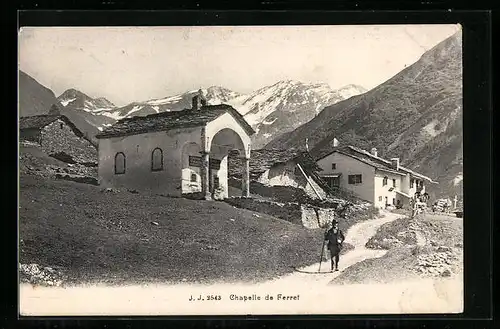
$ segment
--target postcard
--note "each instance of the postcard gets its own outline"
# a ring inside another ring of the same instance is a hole
[[[462,313],[463,309],[463,224],[462,33],[460,24],[408,25],[249,26],[23,27],[19,29],[19,310],[21,315],[245,315]]]

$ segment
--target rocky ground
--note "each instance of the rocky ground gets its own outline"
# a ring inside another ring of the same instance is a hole
[[[430,214],[424,214],[412,219],[404,217],[381,226],[375,235],[368,240],[366,247],[371,249],[388,250],[382,258],[369,260],[357,264],[348,269],[334,281],[341,284],[372,281],[385,283],[412,278],[442,278],[459,276],[463,274],[463,224],[462,219],[444,216],[437,216]]]
[[[453,274],[460,273],[463,262],[463,255],[461,249],[442,246],[440,246],[426,253],[421,254],[417,256],[417,262],[413,268],[415,272],[421,275],[435,277],[433,276],[449,277]]]
[[[62,267],[56,267],[42,266],[38,264],[33,263],[31,264],[19,264],[19,278],[21,283],[28,283],[33,285],[46,286],[61,286],[66,279],[66,276]]]

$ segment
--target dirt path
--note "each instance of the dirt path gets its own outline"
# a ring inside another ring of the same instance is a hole
[[[403,216],[385,211],[381,211],[382,217],[359,223],[351,227],[346,233],[346,241],[355,247],[340,257],[339,264],[339,271],[330,273],[330,260],[321,263],[321,272],[318,272],[320,266],[319,262],[315,264],[299,269],[295,272],[266,282],[274,287],[278,285],[288,286],[293,285],[308,285],[312,284],[319,285],[326,285],[346,268],[366,259],[382,257],[387,251],[385,250],[379,250],[369,249],[365,247],[366,242],[374,235],[379,227],[384,224],[395,220]]]

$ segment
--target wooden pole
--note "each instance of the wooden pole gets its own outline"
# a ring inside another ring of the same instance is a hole
[[[301,164],[297,163],[297,166],[308,183],[309,184],[310,184],[314,191],[316,195],[317,195],[320,200],[322,200],[322,198],[314,186],[311,182],[307,175],[306,175],[304,171],[300,165]]]
[[[318,273],[321,271],[321,266],[324,253],[325,245],[325,239],[323,235],[323,240],[322,244],[321,253],[319,266]],[[326,235],[326,230],[325,233]]]

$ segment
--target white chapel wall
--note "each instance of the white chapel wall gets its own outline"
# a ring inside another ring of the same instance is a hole
[[[199,142],[201,137],[199,128],[190,128],[173,130],[165,132],[152,132],[143,134],[103,139],[99,139],[99,179],[102,186],[152,191],[163,195],[181,195],[181,189],[182,165],[181,160],[182,148],[188,142],[192,141]],[[163,171],[151,171],[151,153],[157,147],[161,148],[163,153]],[[126,170],[124,174],[114,174],[114,167],[115,155],[119,152],[123,152],[126,157]]]

